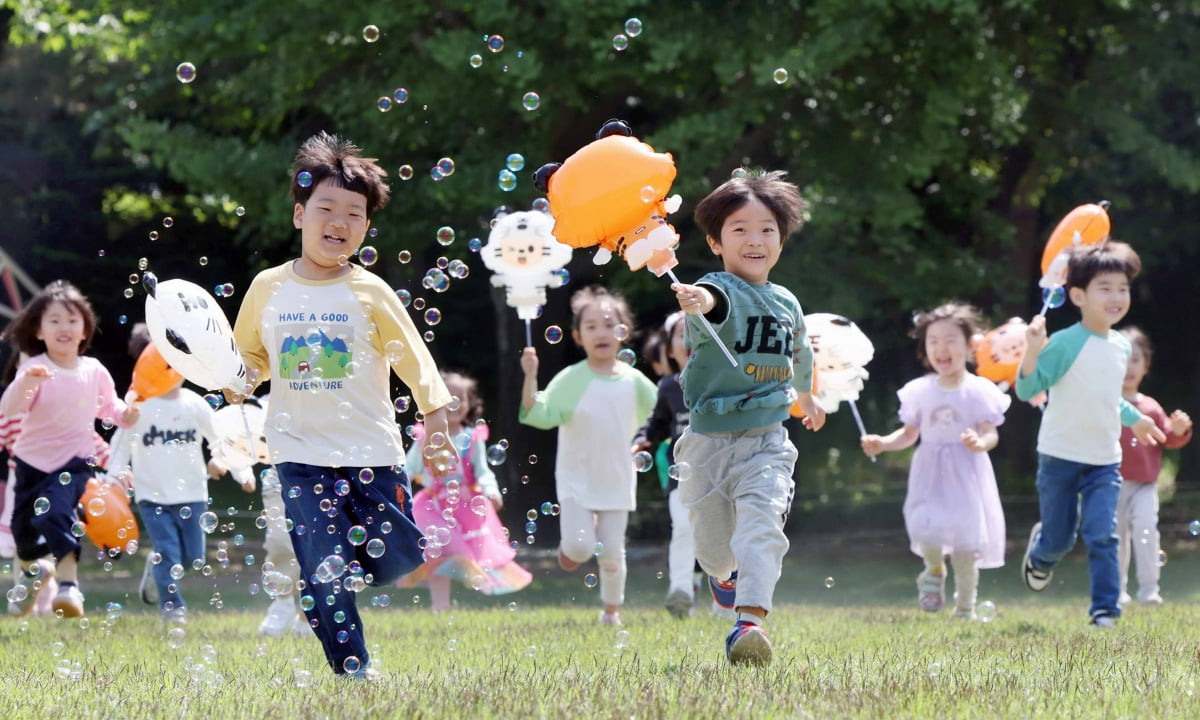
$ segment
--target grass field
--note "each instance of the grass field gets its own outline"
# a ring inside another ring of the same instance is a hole
[[[1131,607],[1114,632],[1087,628],[1086,572],[1078,552],[1061,568],[1048,592],[1034,596],[1021,586],[1011,551],[1007,568],[982,572],[980,599],[994,602],[999,612],[992,622],[963,622],[917,610],[913,581],[920,561],[892,550],[882,557],[821,561],[822,547],[798,544],[789,558],[768,627],[777,655],[768,669],[729,668],[722,650],[728,623],[698,608],[695,618],[676,622],[661,607],[665,586],[662,555],[645,551],[632,554],[624,628],[599,627],[596,589],[534,557],[528,561],[537,579],[529,589],[513,596],[491,599],[457,588],[455,611],[434,616],[423,591],[374,589],[365,595],[389,594],[390,607],[365,610],[366,635],[383,681],[370,684],[334,680],[313,637],[265,639],[255,633],[267,600],[249,593],[258,568],[231,568],[188,579],[183,590],[195,610],[183,638],[172,641],[157,616],[131,597],[137,581],[132,563],[87,577],[88,619],[0,619],[0,715],[13,718],[274,717],[532,718],[1007,717],[1179,717],[1195,714],[1200,669],[1195,619],[1200,598],[1200,553],[1173,546],[1162,587],[1169,604],[1156,608]],[[120,616],[110,619],[104,611],[108,602],[121,602]]]

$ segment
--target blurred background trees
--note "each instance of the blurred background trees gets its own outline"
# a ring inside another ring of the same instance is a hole
[[[773,279],[794,289],[806,310],[847,314],[873,338],[877,350],[862,408],[869,428],[882,431],[895,425],[895,389],[920,373],[907,332],[912,312],[955,298],[978,304],[993,323],[1037,312],[1040,251],[1053,224],[1076,204],[1109,199],[1115,235],[1133,244],[1145,262],[1128,321],[1144,327],[1158,347],[1146,389],[1172,407],[1200,408],[1200,349],[1194,316],[1200,296],[1200,254],[1192,237],[1200,220],[1200,108],[1200,2],[896,0],[870,4],[834,0],[707,3],[575,0],[381,3],[245,2],[5,0],[0,17],[0,242],[40,283],[67,276],[81,286],[103,315],[98,352],[122,385],[132,363],[121,354],[129,324],[141,318],[140,260],[159,275],[236,288],[223,304],[231,317],[253,273],[295,255],[298,245],[290,220],[288,165],[299,142],[320,129],[346,135],[382,162],[392,177],[393,202],[373,219],[379,274],[442,312],[430,345],[440,363],[480,378],[494,437],[510,439],[509,461],[498,468],[514,515],[550,496],[554,436],[515,424],[523,332],[467,243],[486,234],[494,207],[527,208],[536,197],[531,171],[581,148],[608,117],[625,118],[644,141],[675,156],[684,208],[671,218],[682,236],[679,275],[686,280],[717,266],[689,217],[695,202],[739,166],[786,169],[810,201],[808,225],[791,239]],[[863,461],[851,417],[844,410],[817,436],[800,438],[798,510],[818,519],[824,506],[896,502],[907,458],[890,456],[876,468]],[[666,282],[614,263],[594,267],[588,251],[576,251],[570,288],[597,281],[628,295],[643,329],[655,327],[673,307]],[[993,455],[1006,496],[1031,495],[1037,412],[1014,406]],[[550,324],[569,327],[568,289],[552,291],[537,337],[545,382],[560,367],[582,357],[568,342],[552,346],[538,336]],[[441,257],[467,261],[472,273],[440,293],[421,287],[421,277]],[[510,191],[497,180],[512,152],[525,157]],[[454,173],[438,181],[429,172],[441,158],[453,159]],[[1197,470],[1195,443],[1182,454],[1184,476]],[[1051,312],[1052,329],[1078,319],[1066,308]],[[181,62],[195,65],[193,82],[176,79]],[[435,241],[440,226],[456,230],[450,246]]]

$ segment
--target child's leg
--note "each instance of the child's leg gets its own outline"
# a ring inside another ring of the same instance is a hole
[[[945,558],[942,546],[926,545],[921,545],[921,556],[924,563],[925,569],[929,574],[937,576],[945,576]]]
[[[597,539],[595,514],[590,510],[581,506],[574,499],[564,498],[560,500],[560,551],[566,558],[575,563],[584,563],[593,556]]]
[[[185,518],[177,514],[177,523],[181,561],[186,571],[193,571],[196,567],[196,561],[199,560],[201,568],[206,563],[206,545],[205,534],[199,523],[200,515],[207,511],[206,503],[202,502],[185,504],[191,511],[189,517]],[[180,594],[179,606],[185,606],[185,602]]]
[[[1159,598],[1159,585],[1160,569],[1159,565],[1160,537],[1158,529],[1159,503],[1156,483],[1138,483],[1124,482],[1122,486],[1122,492],[1127,484],[1133,486],[1132,494],[1130,527],[1138,582],[1137,599],[1142,602],[1153,602]]]
[[[431,593],[432,610],[437,611],[446,611],[451,609],[451,585],[452,581],[450,577],[433,572],[428,578],[428,582]]]
[[[1117,563],[1116,508],[1121,481],[1117,464],[1103,466],[1087,466],[1080,485],[1082,518],[1081,533],[1089,551],[1089,570],[1091,578],[1092,605],[1089,612],[1093,618],[1099,615],[1119,616],[1119,575]]]
[[[735,526],[731,542],[739,573],[736,594],[736,607],[739,613],[746,612],[765,617],[772,607],[774,589],[781,574],[783,558],[790,546],[784,528],[791,505],[794,489],[792,474],[797,454],[784,429],[780,427],[762,434],[742,436],[728,453],[735,458],[729,489],[735,504]]]
[[[1119,490],[1116,521],[1117,525],[1118,549],[1119,593],[1122,598],[1127,597],[1128,579],[1128,572],[1131,554],[1131,522],[1135,489],[1140,483],[1129,482],[1123,481]]]
[[[0,513],[0,557],[16,557],[15,543],[11,526],[12,522],[15,490],[16,484],[15,473],[10,467],[8,471],[8,480],[5,484],[3,509]]]
[[[690,525],[695,529],[694,544],[696,558],[703,570],[718,581],[727,581],[738,568],[735,555],[730,543],[735,530],[735,517],[733,501],[726,493],[725,486],[729,481],[729,467],[731,456],[728,439],[694,433],[688,428],[676,443],[676,462],[690,465],[690,477],[680,481],[678,492],[681,504],[688,509]]]
[[[955,605],[957,610],[968,613],[973,612],[975,607],[979,573],[975,552],[954,551],[950,557],[954,572],[955,584]]]
[[[629,511],[597,511],[597,539],[603,546],[597,558],[600,571],[600,595],[606,613],[615,613],[623,605],[627,573],[625,540]]]
[[[1040,453],[1038,466],[1037,483],[1041,532],[1030,553],[1030,560],[1033,566],[1042,570],[1052,570],[1063,556],[1074,546],[1079,529],[1079,497],[1082,473],[1087,466]],[[1109,525],[1115,524],[1115,493],[1113,503],[1109,508]],[[1115,570],[1115,554],[1112,562]]]
[[[287,519],[278,479],[275,472],[264,475],[262,491],[263,511],[266,518],[266,525],[264,543],[264,564],[271,563],[276,571],[285,575],[291,579],[294,586],[300,579],[299,565],[287,529]],[[288,592],[284,597],[291,596]]]
[[[51,553],[58,565],[59,581],[75,583],[75,562],[80,551],[80,543],[71,530],[76,520],[75,508],[86,487],[87,480],[92,476],[92,471],[82,459],[75,458],[54,473],[45,473],[25,463],[18,458],[16,470],[18,481],[14,501],[13,529],[19,555],[23,558],[35,558]],[[40,514],[33,509],[39,497],[48,500],[48,509]],[[70,476],[70,481],[65,484],[58,478],[64,473]]]
[[[179,529],[179,510],[187,505],[162,505],[141,500],[138,504],[138,510],[155,551],[160,556],[160,562],[152,566],[152,572],[158,592],[160,611],[166,613],[185,606],[179,591],[179,583],[182,576],[190,567],[190,559],[185,559]]]
[[[693,570],[695,563],[695,540],[688,510],[684,507],[679,489],[670,491],[668,500],[671,522],[671,531],[668,560],[669,574],[668,593],[679,592],[685,593],[689,598],[693,598]]]

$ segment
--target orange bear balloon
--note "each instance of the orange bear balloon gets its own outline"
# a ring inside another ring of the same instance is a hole
[[[666,222],[666,215],[678,209],[681,202],[678,196],[666,197],[677,173],[671,154],[657,152],[649,145],[633,137],[627,125],[619,121],[609,121],[601,130],[596,140],[583,147],[560,164],[545,165],[535,173],[535,185],[546,193],[555,222],[553,233],[556,240],[575,247],[601,246],[592,260],[597,264],[605,264],[615,254],[625,259],[632,271],[648,266],[659,277],[677,263],[673,252],[680,239],[673,227]]]
[[[118,548],[123,551],[127,550],[129,542],[139,540],[139,529],[130,505],[130,500],[122,488],[100,481],[93,477],[89,479],[80,503],[86,534],[96,546],[107,551],[111,548]]]
[[[136,396],[135,400],[144,400],[160,396],[171,390],[182,380],[182,376],[175,370],[169,366],[153,343],[149,343],[143,350],[136,362],[132,377],[131,390]]]
[[[1062,219],[1051,234],[1044,249],[1041,264],[1043,276],[1050,276],[1052,267],[1057,271],[1054,275],[1062,275],[1065,283],[1065,256],[1060,257],[1063,252],[1077,245],[1089,245],[1099,243],[1110,235],[1111,223],[1107,212],[1108,202],[1103,201],[1096,204],[1086,204],[1075,208]],[[1064,283],[1052,283],[1059,285]]]

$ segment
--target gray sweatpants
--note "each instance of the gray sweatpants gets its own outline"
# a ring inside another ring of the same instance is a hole
[[[721,580],[728,579],[734,570],[738,571],[736,606],[758,607],[769,611],[789,542],[783,530],[794,492],[793,472],[798,453],[781,424],[771,427],[741,432],[706,435],[687,429],[675,445],[676,464],[687,463],[689,467],[681,471],[679,490],[684,505],[688,508],[695,535],[696,557],[704,571]]]

